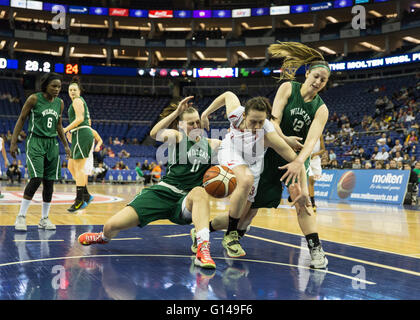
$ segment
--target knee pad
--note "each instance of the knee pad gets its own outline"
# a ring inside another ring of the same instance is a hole
[[[39,187],[42,181],[42,178],[31,178],[29,182],[25,188],[24,193],[25,196],[30,198],[31,200]]]
[[[42,192],[43,198],[43,202],[51,202],[54,189],[54,181],[52,180],[45,180],[44,178],[43,183],[43,194]]]

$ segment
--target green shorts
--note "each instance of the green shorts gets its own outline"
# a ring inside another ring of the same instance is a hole
[[[71,159],[81,159],[88,158],[94,139],[92,131],[89,127],[85,127],[79,129],[72,132],[71,155]]]
[[[143,227],[156,220],[167,219],[176,224],[183,225],[192,223],[192,214],[185,208],[185,200],[188,193],[177,193],[164,186],[157,184],[142,190],[128,205],[130,206],[135,210],[139,217],[140,222],[139,227]]]
[[[273,149],[269,148],[264,157],[264,166],[262,174],[261,174],[256,196],[254,201],[251,206],[251,208],[277,208],[280,203],[283,189],[283,183],[279,180],[287,171],[277,169],[289,163],[276,153]],[[306,172],[308,173],[310,163],[308,158],[305,163]]]
[[[48,180],[57,180],[61,179],[61,163],[59,153],[59,147],[57,139],[54,137],[42,137],[31,134],[28,139],[26,145],[26,158],[28,173],[30,178],[42,178]]]

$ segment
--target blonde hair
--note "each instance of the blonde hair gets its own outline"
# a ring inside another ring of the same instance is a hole
[[[275,58],[284,58],[283,63],[281,67],[282,71],[281,75],[278,80],[294,80],[296,72],[300,67],[306,65],[310,64],[309,71],[313,67],[318,66],[316,67],[325,66],[330,71],[329,65],[325,60],[323,56],[320,52],[301,43],[297,42],[279,42],[269,46],[268,51],[271,56]]]

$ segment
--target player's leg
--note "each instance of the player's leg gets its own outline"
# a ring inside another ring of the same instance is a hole
[[[244,211],[247,205],[247,200],[254,182],[254,177],[247,165],[238,165],[232,169],[237,179],[237,185],[232,193],[230,200],[229,219],[227,229],[222,242],[223,247],[227,250],[228,255],[231,257],[237,257],[244,256],[245,252],[239,242],[238,225],[241,215]]]
[[[54,180],[51,180],[43,179],[43,188],[42,195],[43,199],[42,208],[42,216],[39,223],[38,228],[40,229],[51,230],[55,230],[56,226],[49,220],[49,214],[54,188]]]
[[[191,216],[194,227],[191,231],[191,235],[194,240],[192,249],[196,254],[194,264],[204,268],[215,268],[216,266],[210,254],[210,232],[208,228],[210,216],[210,207],[208,194],[203,187],[197,187],[190,191],[183,202],[183,205],[188,212],[191,212]]]
[[[76,197],[75,201],[72,206],[67,210],[70,212],[74,212],[78,210],[82,209],[86,207],[86,202],[84,201],[85,177],[84,168],[87,158],[82,158],[80,159],[73,159],[74,174],[74,178],[76,182]]]
[[[303,210],[297,206],[296,209],[298,222],[302,232],[306,239],[311,256],[311,267],[316,268],[324,268],[328,265],[328,261],[322,248],[322,245],[319,236],[317,227],[316,214],[310,214],[312,215],[306,214],[307,210]],[[295,185],[289,187],[289,193],[291,196],[292,200],[295,200],[296,194],[293,188],[297,187]]]
[[[135,227],[139,225],[139,217],[135,209],[131,206],[127,206],[121,210],[109,219],[105,224],[102,232],[98,233],[85,233],[81,234],[78,238],[79,243],[83,245],[100,244],[104,244],[108,243],[111,239],[117,236],[120,231],[128,229]]]
[[[42,140],[32,137],[28,139],[26,150],[26,155],[28,174],[30,179],[25,188],[18,215],[17,215],[15,223],[15,230],[20,231],[27,231],[26,219],[26,215],[32,199],[39,187],[42,182],[44,169],[44,154],[38,150],[43,150],[44,146]]]

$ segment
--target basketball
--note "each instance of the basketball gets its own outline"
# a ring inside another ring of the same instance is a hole
[[[218,165],[212,167],[207,170],[203,178],[203,186],[208,194],[216,198],[224,198],[228,196],[232,193],[236,186],[236,178],[232,170],[225,166]]]
[[[343,199],[347,198],[353,191],[355,186],[356,180],[355,174],[351,171],[348,171],[342,175],[337,184],[337,193],[340,198]]]

